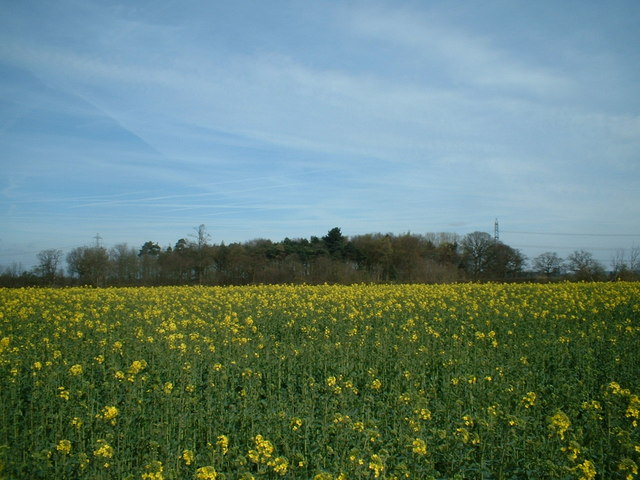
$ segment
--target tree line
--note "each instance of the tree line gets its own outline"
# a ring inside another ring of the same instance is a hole
[[[634,247],[628,255],[621,251],[615,255],[610,273],[585,250],[576,250],[564,260],[554,252],[546,252],[531,260],[531,269],[525,270],[526,258],[521,252],[497,240],[486,232],[473,232],[463,236],[451,233],[405,234],[375,233],[345,237],[337,226],[321,237],[286,239],[277,242],[261,238],[242,243],[214,244],[204,225],[199,225],[190,239],[181,238],[174,245],[163,248],[156,242],[148,241],[138,249],[121,243],[108,250],[100,245],[76,247],[65,256],[66,272],[63,268],[63,251],[55,249],[44,250],[37,254],[38,264],[30,271],[20,271],[15,266],[6,269],[0,276],[0,286],[46,285],[51,286],[83,285],[102,286],[169,285],[239,285],[265,283],[446,283],[468,281],[547,281],[567,279],[581,280],[640,279],[640,249]]]

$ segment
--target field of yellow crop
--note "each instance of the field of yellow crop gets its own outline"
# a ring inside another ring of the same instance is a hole
[[[640,283],[619,283],[538,285],[463,284],[459,285],[258,286],[230,288],[188,287],[100,289],[0,289],[0,479],[317,479],[637,479],[640,455]]]

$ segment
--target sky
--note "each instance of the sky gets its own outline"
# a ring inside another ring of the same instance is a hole
[[[401,1],[187,1],[23,0],[0,2],[0,265],[33,266],[39,251],[54,248],[66,251],[99,241],[106,249],[122,243],[137,248],[149,240],[166,247],[192,235],[204,223],[213,243],[322,236],[337,225],[347,237],[367,233],[490,232],[498,218],[501,240],[531,258],[548,250],[562,257],[583,248],[608,267],[615,252],[640,245],[640,2],[575,0]]]

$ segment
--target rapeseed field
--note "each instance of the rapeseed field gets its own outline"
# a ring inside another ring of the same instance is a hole
[[[206,479],[210,480],[287,479],[341,480],[354,479],[637,479],[640,462],[640,283],[615,283],[303,286],[27,289],[0,291],[0,479]]]

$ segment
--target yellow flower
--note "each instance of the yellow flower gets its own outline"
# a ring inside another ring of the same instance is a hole
[[[197,469],[194,477],[198,480],[216,480],[218,476],[217,472],[213,466],[205,466]]]
[[[473,432],[469,432],[466,428],[460,427],[455,430],[454,435],[461,440],[464,444],[468,444],[477,445],[480,443],[480,439],[477,433]]]
[[[353,393],[357,395],[359,392],[359,391],[357,387],[356,388],[352,381],[348,380],[344,383],[345,388],[351,390],[352,392]]]
[[[106,406],[102,408],[101,413],[97,414],[96,418],[105,420],[109,422],[113,425],[117,424],[116,423],[116,417],[118,416],[119,412],[118,408],[114,406]]]
[[[587,402],[586,401],[582,403],[582,408],[586,410],[602,410],[602,406],[601,406],[600,402],[599,402],[595,400],[591,400],[593,401]]]
[[[522,398],[521,402],[524,407],[528,409],[529,408],[535,405],[537,397],[537,396],[535,392],[529,392]]]
[[[597,473],[595,466],[590,460],[585,460],[582,464],[577,465],[576,469],[581,471],[582,475],[579,480],[593,480]]]
[[[86,453],[82,452],[83,453],[78,454],[78,458],[79,464],[80,469],[83,470],[87,467],[90,462],[90,460]]]
[[[615,382],[611,382],[608,386],[608,390],[609,390],[611,394],[616,395],[627,396],[631,393],[629,389],[625,389],[621,387],[619,383]]]
[[[415,412],[420,418],[422,420],[426,421],[431,419],[432,418],[432,414],[430,410],[425,408],[423,408],[415,410]]]
[[[192,450],[185,449],[182,453],[181,457],[180,458],[184,461],[186,465],[191,465],[195,457],[195,456]]]
[[[73,364],[75,365],[71,366],[69,370],[70,374],[74,376],[78,376],[82,374],[83,372],[83,368],[81,364]]]
[[[264,439],[262,435],[256,435],[254,441],[256,448],[255,450],[250,450],[248,454],[249,459],[255,463],[267,463],[268,459],[270,459],[274,450],[273,445],[268,440]]]
[[[64,388],[66,387],[58,387],[58,396],[63,399],[65,400],[69,400],[70,396],[70,395],[69,391]]]
[[[141,478],[144,480],[163,480],[164,478],[162,473],[164,469],[162,463],[159,461],[152,461],[151,463],[145,466],[145,473],[142,474]]]
[[[563,452],[567,452],[567,455],[570,460],[574,461],[578,458],[577,457],[581,450],[580,445],[575,441],[570,441],[569,444],[561,449]]]
[[[301,427],[303,423],[301,419],[297,417],[293,417],[291,421],[291,427],[293,431],[297,431]]]
[[[632,419],[632,423],[635,428],[638,424],[638,419],[640,419],[640,396],[633,394],[629,396],[629,403],[625,413],[626,417]]]
[[[60,440],[56,446],[56,450],[60,452],[64,455],[69,455],[71,451],[71,443],[69,440],[63,439],[64,440]]]
[[[469,427],[473,427],[475,423],[472,417],[468,415],[464,415],[463,417],[463,421],[464,425]]]
[[[371,456],[370,462],[368,468],[374,472],[374,478],[379,478],[381,473],[384,471],[384,465],[382,460],[380,456],[376,454],[375,454]]]
[[[313,478],[313,480],[333,480],[333,475],[329,473],[324,472],[316,474]]]
[[[128,373],[132,375],[136,375],[147,367],[147,362],[144,360],[134,360],[128,370]]]
[[[98,439],[98,448],[93,451],[93,455],[97,457],[108,458],[112,458],[114,453],[114,449],[103,439]]]
[[[427,447],[426,443],[423,439],[417,438],[412,442],[412,449],[413,453],[420,455],[426,455],[427,453]]]
[[[171,394],[172,391],[174,387],[173,383],[169,382],[166,382],[163,387],[163,392],[168,395]]]
[[[461,439],[464,444],[469,443],[471,436],[468,430],[464,428],[460,427],[462,428],[457,428],[454,432],[457,437]]]
[[[564,440],[566,431],[570,428],[571,423],[568,417],[565,413],[559,410],[549,419],[549,427],[553,432],[560,436],[561,439]]]
[[[634,476],[638,475],[638,467],[636,463],[632,459],[628,458],[624,458],[618,465],[618,470],[626,474],[625,476],[625,480],[633,480]]]
[[[83,423],[83,422],[80,418],[76,417],[73,417],[70,422],[70,425],[77,429],[79,429],[82,427]]]
[[[287,459],[284,457],[276,457],[273,461],[268,462],[268,466],[272,467],[274,472],[280,475],[284,475],[287,473],[289,464]]]
[[[372,390],[378,391],[382,388],[382,384],[381,380],[380,380],[376,378],[376,379],[373,380],[370,386]]]
[[[216,445],[220,448],[222,455],[226,455],[228,452],[229,440],[227,436],[225,435],[219,435],[216,441]]]

